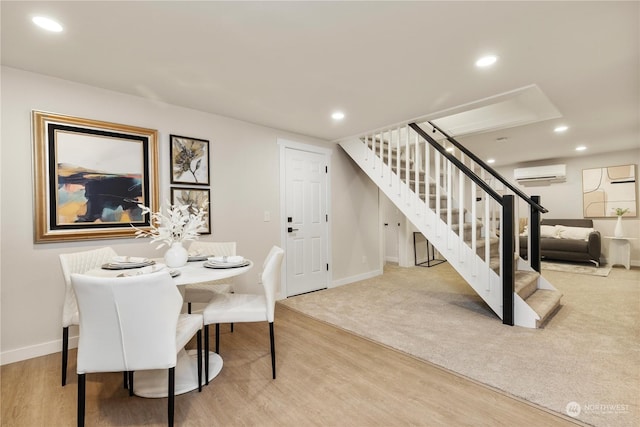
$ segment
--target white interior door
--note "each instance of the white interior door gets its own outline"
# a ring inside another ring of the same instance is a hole
[[[326,288],[328,277],[328,225],[327,192],[328,161],[325,154],[290,148],[285,148],[285,203],[286,251],[286,297]]]

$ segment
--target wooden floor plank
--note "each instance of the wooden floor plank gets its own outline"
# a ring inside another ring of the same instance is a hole
[[[550,412],[389,348],[377,344],[278,305],[276,317],[277,380],[271,380],[268,329],[267,323],[236,324],[234,334],[222,325],[220,353],[224,361],[222,372],[200,394],[196,391],[176,397],[176,425],[191,426],[421,426],[501,426],[561,426],[580,425],[567,417]],[[3,366],[0,371],[2,408],[1,426],[73,426],[76,420],[76,402],[75,349],[69,355],[69,382],[64,388],[59,385],[60,353]],[[147,399],[128,396],[122,385],[122,375],[117,373],[87,375],[87,426],[166,426],[166,399]]]

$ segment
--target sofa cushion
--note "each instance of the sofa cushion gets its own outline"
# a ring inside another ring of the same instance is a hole
[[[590,233],[594,231],[594,228],[575,227],[571,227],[560,225],[556,225],[558,232],[558,237],[562,239],[572,239],[583,240],[588,241]]]
[[[583,240],[571,239],[557,239],[545,238],[547,239],[540,239],[541,251],[552,251],[573,252],[577,252],[588,253],[588,241]]]
[[[540,236],[543,238],[559,238],[558,234],[558,230],[557,226],[541,225],[540,228]]]
[[[593,228],[593,221],[589,219],[550,219],[546,218],[541,220],[541,225],[559,225],[575,227],[580,227]]]

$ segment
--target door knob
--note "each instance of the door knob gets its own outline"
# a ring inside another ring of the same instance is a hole
[[[299,231],[299,229],[295,229],[291,227],[288,227],[288,232],[290,233],[295,231]]]

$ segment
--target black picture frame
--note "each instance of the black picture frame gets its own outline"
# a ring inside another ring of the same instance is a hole
[[[196,186],[206,186],[210,185],[210,145],[208,140],[170,134],[170,162],[171,184],[182,184]]]
[[[171,190],[171,205],[187,205],[197,207],[204,206],[206,213],[204,217],[206,223],[205,228],[198,231],[202,235],[206,235],[211,234],[210,208],[211,204],[210,195],[210,189],[206,188],[172,187]]]

